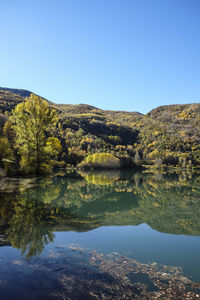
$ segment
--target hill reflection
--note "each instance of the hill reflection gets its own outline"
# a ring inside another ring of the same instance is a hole
[[[4,183],[4,189],[0,193],[1,198],[0,203],[0,245],[4,245],[9,243],[14,247],[21,250],[23,255],[25,253],[27,258],[41,253],[46,245],[55,238],[53,232],[58,231],[87,231],[102,226],[121,225],[137,225],[142,223],[146,223],[154,229],[161,232],[177,234],[194,235],[200,235],[200,221],[199,217],[200,201],[200,176],[185,173],[176,175],[148,174],[112,171],[110,172],[87,173],[81,172],[79,178],[58,177],[27,180],[17,180]]]

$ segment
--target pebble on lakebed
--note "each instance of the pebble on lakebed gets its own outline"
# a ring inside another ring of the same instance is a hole
[[[80,300],[101,299],[113,299],[117,300],[126,299],[177,299],[200,299],[200,283],[196,283],[184,275],[180,267],[161,265],[154,262],[146,264],[140,262],[127,256],[123,256],[116,252],[111,253],[107,255],[94,250],[87,249],[74,244],[64,246],[62,245],[50,248],[46,251],[45,255],[32,257],[29,261],[23,257],[12,260],[5,260],[1,261],[1,274],[0,289],[8,294],[13,291],[17,299],[72,299]],[[14,299],[8,297],[5,299]]]
[[[57,293],[55,294],[61,298],[71,290],[72,296],[79,300],[79,293],[81,292],[83,299],[166,299],[200,299],[200,283],[196,283],[184,276],[181,267],[159,265],[156,263],[143,264],[133,259],[123,256],[115,252],[108,255],[105,255],[96,251],[89,251],[86,248],[84,253],[83,248],[74,245],[69,247],[73,253],[79,255],[80,262],[80,272],[75,272],[73,276],[64,269],[60,277],[60,282],[63,288],[62,292]],[[82,268],[86,261],[81,261],[80,256],[85,254],[87,256],[87,264],[86,271]],[[77,286],[76,293],[73,288],[73,286]]]

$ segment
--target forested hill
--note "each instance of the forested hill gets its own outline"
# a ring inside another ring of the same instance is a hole
[[[18,89],[8,88],[0,87],[0,90],[3,91],[9,92],[13,94],[17,95],[23,98],[29,97],[32,92],[31,92],[27,90],[22,89]]]
[[[61,143],[63,152],[66,154],[58,156],[63,163],[76,165],[82,163],[82,166],[101,166],[100,160],[109,160],[108,166],[113,159],[115,167],[132,167],[144,165],[148,165],[159,168],[169,166],[188,168],[200,166],[200,103],[193,104],[161,106],[144,115],[137,112],[132,112],[105,110],[89,105],[83,104],[78,105],[62,104],[58,104],[48,101],[48,104],[58,112],[58,120],[57,129],[54,133]],[[0,88],[0,120],[1,136],[5,134],[3,131],[3,127],[11,112],[18,104],[24,102],[25,98],[30,96],[31,92],[23,90]]]
[[[3,113],[1,112],[11,111],[19,103],[24,101],[26,97],[31,97],[29,96],[33,93],[29,91],[22,89],[16,89],[0,87],[0,112]],[[49,104],[53,104],[52,102],[48,101]],[[43,99],[47,101],[45,98],[41,97]]]

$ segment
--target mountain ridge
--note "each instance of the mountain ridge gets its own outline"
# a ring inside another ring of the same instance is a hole
[[[21,89],[4,87],[0,87],[0,91],[6,91],[19,96],[23,98],[24,99],[32,94],[34,94],[38,96],[52,104],[59,107],[66,106],[70,106],[79,107],[88,108],[88,110],[94,110],[92,109],[109,112],[114,112],[131,114],[148,115],[152,115],[155,111],[157,112],[162,110],[171,108],[172,109],[177,107],[179,108],[183,108],[188,107],[194,105],[198,105],[200,108],[200,102],[195,102],[183,104],[171,104],[161,105],[157,107],[152,109],[148,112],[145,114],[142,113],[138,111],[115,110],[107,109],[103,109],[99,107],[96,107],[92,105],[86,103],[74,104],[56,103],[41,96],[31,91],[25,89]]]
[[[86,158],[87,155],[101,152],[113,154],[122,161],[122,166],[134,167],[135,164],[140,165],[153,166],[157,168],[163,166],[177,166],[185,168],[196,166],[200,166],[200,103],[182,104],[166,105],[157,107],[146,114],[142,114],[138,112],[133,112],[105,110],[86,104],[80,104],[76,105],[68,104],[57,104],[47,100],[50,106],[58,111],[59,122],[62,128],[58,136],[64,148],[68,149],[68,163],[76,165]],[[2,91],[0,86],[0,128],[3,128],[6,119],[17,104],[24,101],[25,97],[31,91],[5,88]],[[10,91],[18,92],[16,94]]]

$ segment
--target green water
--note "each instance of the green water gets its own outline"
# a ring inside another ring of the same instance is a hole
[[[96,251],[100,255],[106,255],[109,263],[110,256],[124,257],[146,265],[150,264],[173,268],[181,269],[182,275],[195,282],[200,282],[200,182],[200,175],[187,173],[173,174],[146,174],[130,172],[111,171],[109,172],[87,173],[83,172],[69,176],[58,176],[49,178],[11,179],[1,181],[0,200],[0,299],[60,299],[64,299],[59,292],[63,287],[60,282],[62,276],[68,276],[74,280],[79,277],[79,285],[77,282],[76,294],[69,294],[67,299],[97,299],[91,295],[85,295],[83,288],[79,287],[81,273],[89,285],[94,276],[100,276],[102,271],[98,274],[99,266],[91,264],[91,251]],[[138,275],[129,270],[131,274],[127,275],[130,280],[148,285],[149,275],[140,270]],[[112,272],[106,274],[104,269],[105,282],[114,284],[111,277]],[[148,290],[156,290],[154,283],[150,282]],[[107,299],[117,298],[112,293]],[[68,275],[65,274],[66,263],[68,267]],[[46,285],[40,288],[41,282]],[[56,290],[57,295],[51,291]],[[97,298],[101,299],[100,293]],[[85,267],[80,269],[80,265]]]

